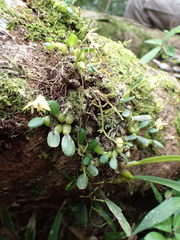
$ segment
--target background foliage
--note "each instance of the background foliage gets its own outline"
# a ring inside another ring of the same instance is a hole
[[[77,0],[76,3],[76,5],[88,10],[103,12],[109,13],[109,14],[121,16],[123,15],[127,0]]]

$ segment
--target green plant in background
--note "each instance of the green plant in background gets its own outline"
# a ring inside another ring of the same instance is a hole
[[[155,198],[159,201],[159,205],[153,209],[146,215],[142,221],[135,230],[134,233],[135,234],[142,231],[146,230],[150,228],[156,228],[154,229],[159,230],[162,232],[152,231],[147,234],[146,235],[143,240],[179,240],[180,238],[180,191],[174,190],[170,190],[172,191],[167,190],[165,193],[165,199],[163,202],[163,197],[159,192],[157,188],[153,185],[152,186],[153,191],[155,195]],[[177,181],[177,183],[180,183],[180,181]]]
[[[16,228],[15,224],[14,224],[10,215],[7,209],[3,207],[1,207],[0,210],[0,221],[2,225],[6,230],[7,231],[3,234],[4,233],[0,233],[0,239],[3,240],[9,240],[13,238],[15,240],[19,240],[19,235],[22,230],[18,231]],[[58,236],[62,219],[62,213],[60,209],[59,209],[54,219],[52,226],[51,226],[47,240],[58,240]],[[28,222],[24,232],[24,240],[35,240],[36,238],[36,215],[34,212]]]
[[[166,179],[162,179],[157,183],[161,183],[172,188],[172,190],[167,190],[164,195],[165,195],[165,201],[156,187],[152,183],[151,185],[156,198],[159,202],[159,205],[150,211],[143,219],[137,227],[133,230],[128,222],[124,216],[120,207],[116,204],[107,198],[101,190],[98,193],[98,197],[97,199],[93,193],[89,195],[92,201],[90,211],[88,215],[88,209],[85,202],[82,201],[72,205],[73,206],[68,205],[69,211],[66,213],[70,216],[76,221],[83,227],[87,227],[89,222],[89,217],[93,226],[100,228],[107,226],[109,230],[105,233],[105,240],[118,240],[133,236],[145,230],[154,228],[161,231],[153,231],[146,234],[143,240],[179,240],[180,232],[180,216],[179,212],[180,200],[180,182]],[[0,215],[1,225],[9,231],[14,238],[12,239],[18,239],[19,233],[14,224],[7,209],[2,207],[0,211]],[[29,220],[26,229],[23,228],[24,238],[26,240],[34,240],[36,236],[36,215],[34,212]],[[59,232],[62,219],[62,213],[60,209],[58,211],[52,225],[49,233],[48,240],[57,240]],[[92,221],[91,216],[92,213],[95,213],[104,220],[103,224],[99,225],[99,223],[94,222],[96,218]],[[112,216],[116,218],[119,224],[124,232],[118,232],[116,224]],[[3,240],[10,240],[6,235],[0,234],[0,238]],[[111,214],[107,213],[106,207],[110,210]],[[170,157],[170,160],[175,159],[175,155],[174,157]],[[160,156],[159,161],[162,160]],[[165,184],[162,182],[166,182]]]
[[[176,195],[176,196],[166,200],[160,204],[157,208],[153,209],[143,220],[135,230],[133,231],[128,222],[124,216],[120,207],[113,202],[107,198],[100,189],[98,193],[98,186],[95,190],[101,198],[96,198],[93,194],[89,196],[93,202],[98,202],[105,203],[109,209],[118,221],[123,230],[125,235],[117,233],[112,239],[119,239],[120,235],[122,240],[126,237],[134,235],[144,230],[152,227],[157,224],[161,223],[174,214],[175,214],[175,218],[173,225],[173,228],[176,229],[178,235],[179,225],[178,225],[179,221],[179,217],[177,217],[175,213],[179,210],[180,204],[180,197]],[[173,191],[180,192],[180,183],[176,181],[158,177],[150,176],[140,176],[132,175],[128,170],[128,168],[134,166],[143,164],[152,163],[171,161],[180,161],[180,156],[160,156],[144,159],[139,161],[135,161],[127,163],[124,167],[123,172],[119,178],[114,179],[110,182],[115,184],[123,181],[134,180],[143,180],[152,183],[157,183],[173,189]],[[95,176],[99,173],[96,169],[92,169],[92,172],[86,169],[84,174],[80,175],[77,181],[78,188],[83,189],[87,187],[88,181],[88,176]],[[95,206],[95,211],[101,216],[111,225],[111,221],[103,211],[101,207],[97,208],[97,210]],[[177,238],[173,238],[173,240],[177,240]],[[103,185],[103,182],[99,183]],[[178,226],[178,227],[174,227],[174,225]],[[110,240],[111,238],[106,237]],[[146,240],[151,240],[147,238]]]
[[[155,45],[155,47],[150,51],[146,54],[140,59],[141,63],[145,64],[149,62],[156,57],[160,55],[164,56],[165,58],[169,57],[173,57],[177,54],[176,53],[174,46],[168,44],[169,39],[173,36],[178,33],[180,33],[180,26],[178,26],[167,32],[167,33],[163,39],[153,39],[147,40],[144,42],[151,45]]]
[[[77,0],[76,3],[76,5],[86,9],[89,10],[94,11],[103,12],[114,15],[123,16],[123,15],[125,8],[127,0]]]
[[[134,179],[142,179],[150,181],[164,185],[172,188],[171,192],[168,190],[165,194],[166,198],[163,202],[163,198],[155,186],[151,183],[156,199],[161,203],[149,212],[135,229],[135,230],[132,229],[123,214],[121,208],[102,194],[103,198],[101,199],[92,198],[93,204],[93,208],[105,221],[110,227],[114,231],[105,233],[105,240],[112,240],[110,239],[116,240],[123,239],[129,236],[133,236],[143,231],[151,228],[155,228],[168,233],[164,236],[158,232],[151,232],[147,234],[143,240],[178,240],[180,235],[180,215],[179,211],[180,205],[180,182],[161,178],[157,178],[156,181],[151,176],[147,177],[142,175],[141,178],[134,176]],[[105,203],[108,208],[118,221],[120,225],[124,232],[117,232],[112,220],[106,212],[102,204]],[[180,161],[180,156],[175,158]],[[159,161],[162,160],[160,156]]]

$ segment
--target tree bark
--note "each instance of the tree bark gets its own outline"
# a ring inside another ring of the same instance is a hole
[[[18,77],[22,82],[25,77],[27,84],[26,93],[21,101],[22,109],[15,112],[12,105],[6,105],[6,110],[3,117],[1,114],[0,131],[1,138],[0,143],[0,203],[9,204],[20,202],[32,201],[36,199],[46,200],[47,199],[55,200],[64,199],[67,195],[80,194],[76,188],[71,192],[64,190],[67,183],[78,176],[81,164],[81,158],[76,152],[75,156],[69,158],[63,155],[59,149],[51,149],[47,146],[46,139],[48,130],[42,127],[40,130],[33,130],[29,131],[27,124],[28,120],[32,118],[32,114],[21,111],[27,100],[27,96],[33,98],[33,91],[43,93],[48,99],[59,99],[62,101],[67,100],[67,96],[70,92],[80,90],[85,91],[90,105],[93,106],[94,97],[89,93],[94,83],[93,81],[102,82],[105,74],[100,72],[90,75],[68,66],[72,60],[71,56],[63,56],[62,54],[55,52],[51,54],[44,50],[41,42],[37,43],[24,39],[22,29],[18,30],[21,32],[13,31],[8,31],[6,27],[0,31],[0,69],[1,77],[0,82],[4,78],[5,74],[13,81]],[[157,114],[157,119],[160,115],[169,126],[165,131],[166,148],[159,153],[161,154],[179,154],[178,139],[175,127],[172,122],[177,113],[178,109],[177,104],[172,104],[171,93],[165,91],[163,87],[158,87],[157,91],[153,93],[162,103],[164,107],[160,114]],[[160,164],[160,168],[155,168],[151,166],[142,170],[137,168],[133,171],[167,177],[174,177],[178,172],[179,165],[176,163],[167,164]],[[127,63],[125,55],[120,57],[123,64],[133,68],[136,64],[137,68],[142,68],[142,73],[154,79],[160,73],[150,68],[143,67],[131,52],[122,49],[130,58]],[[93,121],[88,121],[90,114],[86,112],[82,117],[78,111],[76,114],[75,128],[79,123],[78,118],[88,123],[87,128],[91,128],[95,137],[101,135],[93,130],[98,128],[98,124],[91,115]],[[151,154],[147,152],[143,152],[140,148],[138,151],[132,152],[133,159],[140,159]],[[175,84],[171,87],[173,92],[179,88],[179,84],[175,79],[168,75],[161,75],[165,82],[170,77]],[[86,74],[92,86],[83,88],[84,83]],[[106,176],[105,168],[103,168],[98,180],[103,181]],[[13,115],[9,118],[5,118],[5,114],[9,111],[14,111]],[[105,72],[111,71],[110,66],[106,66]],[[11,91],[9,98],[14,95]],[[76,140],[76,131],[73,136]],[[2,23],[1,27],[7,25]],[[123,72],[121,76],[126,76]],[[57,85],[55,80],[59,81]]]

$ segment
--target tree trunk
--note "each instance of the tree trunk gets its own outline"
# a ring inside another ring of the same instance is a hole
[[[131,154],[130,160],[133,160],[156,154],[179,154],[178,136],[174,122],[178,111],[178,100],[179,85],[176,79],[169,75],[158,71],[147,66],[142,66],[133,53],[125,48],[122,44],[91,34],[87,37],[89,41],[83,45],[87,48],[90,41],[90,47],[98,52],[99,56],[92,53],[86,59],[86,66],[91,60],[95,70],[89,72],[80,68],[74,62],[74,57],[70,51],[64,55],[56,49],[52,51],[46,50],[43,45],[45,38],[49,37],[48,33],[53,34],[55,30],[45,29],[43,20],[45,12],[39,8],[35,1],[27,1],[27,5],[23,8],[17,7],[18,1],[12,1],[14,14],[5,6],[2,11],[0,38],[0,78],[1,90],[0,105],[1,109],[0,114],[0,160],[1,164],[0,171],[0,202],[6,204],[30,201],[37,199],[49,199],[62,200],[70,194],[80,194],[76,187],[70,192],[64,190],[68,183],[76,179],[78,175],[82,173],[81,162],[82,156],[78,155],[77,131],[81,126],[87,130],[89,141],[97,137],[106,150],[112,150],[114,144],[99,131],[103,129],[100,104],[105,105],[114,113],[104,120],[107,128],[112,130],[111,139],[116,135],[121,137],[129,134],[125,120],[120,119],[117,111],[120,99],[127,95],[137,97],[133,101],[127,104],[127,108],[132,109],[133,114],[152,114],[155,121],[159,118],[168,124],[163,131],[165,148],[158,150],[151,146],[144,150],[138,145],[131,150],[123,150],[126,155]],[[39,116],[36,112],[32,115],[29,111],[21,111],[26,103],[35,99],[40,94],[51,100],[57,100],[64,111],[71,111],[76,116],[73,125],[72,137],[76,145],[76,154],[72,157],[68,157],[63,154],[59,147],[55,149],[48,147],[46,139],[49,129],[44,126],[30,130],[27,126],[28,121],[35,116]],[[151,166],[142,169],[134,168],[135,172],[173,178],[178,172],[179,165],[175,163],[162,163],[158,169]],[[94,182],[108,181],[109,178],[115,178],[116,174],[112,169],[107,170],[103,165],[97,178],[89,178]],[[35,38],[40,31],[41,40],[36,42],[30,39]],[[69,20],[68,30],[79,20],[75,19],[73,23]],[[92,58],[97,58],[98,62],[93,62]],[[29,16],[28,9],[32,11]],[[10,22],[9,29],[6,27]],[[161,138],[159,134],[156,139]],[[119,157],[119,162],[123,160]],[[119,111],[121,112],[121,105]]]

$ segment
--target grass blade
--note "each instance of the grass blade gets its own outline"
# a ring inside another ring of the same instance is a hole
[[[162,41],[163,41],[163,43],[167,41],[173,36],[178,33],[180,33],[180,24],[179,26],[172,28],[165,36]]]
[[[140,160],[141,161],[134,161],[130,162],[125,166],[130,167],[137,165],[145,164],[150,163],[168,162],[175,161],[180,161],[180,155],[168,155],[166,156],[160,156],[152,157]]]
[[[140,60],[141,63],[144,64],[148,63],[149,62],[155,57],[156,57],[159,52],[160,52],[161,48],[161,46],[160,46],[153,48],[153,49],[143,56]]]
[[[105,208],[101,207],[98,203],[95,203],[93,209],[95,211],[102,217],[113,231],[116,231],[116,227],[114,223],[113,222],[113,221],[109,215],[104,209]]]
[[[29,220],[25,234],[25,240],[33,240],[35,239],[36,231],[36,221],[35,214],[33,214],[31,218]]]
[[[49,233],[48,240],[58,240],[58,237],[60,226],[62,219],[62,214],[60,209],[59,209],[53,223]]]
[[[162,45],[162,40],[160,39],[151,39],[143,41],[148,44],[157,45]]]
[[[116,218],[118,221],[120,225],[126,234],[127,237],[131,236],[131,228],[129,224],[126,219],[122,213],[122,211],[120,207],[115,204],[115,203],[108,199],[105,199],[105,202],[110,210]]]
[[[13,222],[9,213],[7,209],[8,208],[2,207],[0,209],[0,219],[3,226],[12,232],[15,233],[15,230]]]
[[[180,183],[177,181],[172,180],[164,178],[152,176],[140,176],[136,175],[131,179],[138,180],[142,180],[155,183],[163,185],[171,188],[175,190],[180,191]]]
[[[146,229],[151,228],[157,224],[158,224],[165,220],[176,212],[180,207],[180,197],[175,197],[164,201],[156,207],[149,212],[144,218],[137,228],[135,230],[133,233],[134,235]]]
[[[158,202],[161,203],[163,201],[163,197],[162,196],[158,190],[153,183],[150,183],[150,185],[153,191],[155,197]]]

